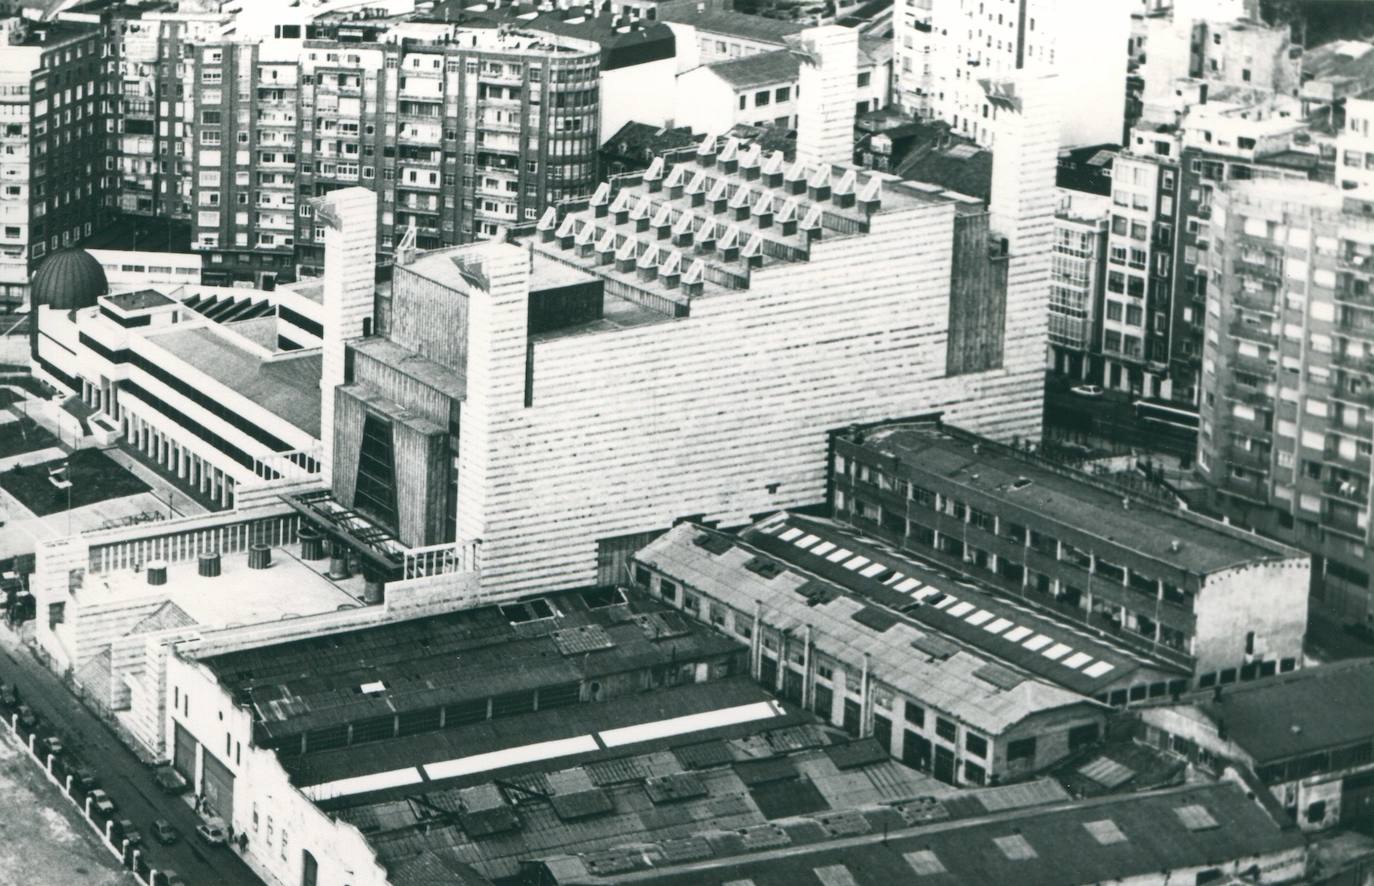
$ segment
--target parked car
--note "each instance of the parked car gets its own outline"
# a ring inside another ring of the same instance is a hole
[[[179,833],[166,819],[157,819],[152,823],[151,832],[157,842],[163,845],[169,845],[175,843],[179,838]]]
[[[173,767],[164,765],[158,767],[155,773],[155,781],[161,791],[173,795],[184,793],[189,787],[187,782]]]
[[[222,823],[217,820],[211,820],[197,826],[196,833],[200,839],[211,845],[222,845],[226,843],[227,833]]]
[[[0,703],[8,708],[14,708],[18,703],[18,696],[15,688],[12,684],[6,683],[0,683]]]
[[[86,793],[94,792],[98,787],[98,783],[93,771],[84,766],[77,766],[72,771],[73,781],[77,785]]]
[[[88,793],[92,808],[96,810],[102,816],[106,818],[112,817],[116,810],[115,804],[102,789],[97,788]]]
[[[1101,386],[1090,384],[1073,386],[1070,391],[1077,395],[1097,398],[1103,396],[1104,391]]]
[[[26,705],[20,704],[17,710],[19,725],[25,730],[30,731],[36,728],[37,724],[37,718],[33,711]]]
[[[142,836],[132,821],[128,819],[119,819],[115,824],[113,829],[117,839],[126,840],[131,848],[139,847],[142,843]]]
[[[178,873],[172,869],[162,869],[158,874],[158,881],[154,886],[186,886],[185,881],[181,879]]]
[[[40,747],[49,754],[56,756],[61,754],[63,750],[63,745],[61,739],[56,736],[47,736],[39,742]]]

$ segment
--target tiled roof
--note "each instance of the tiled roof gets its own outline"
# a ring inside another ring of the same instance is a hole
[[[714,63],[706,67],[719,77],[737,88],[791,83],[797,79],[800,64],[797,56],[788,50],[782,49]]]

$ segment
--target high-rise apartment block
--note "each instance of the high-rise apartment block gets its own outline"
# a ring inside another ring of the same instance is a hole
[[[27,289],[27,278],[44,256],[88,236],[105,219],[106,158],[110,156],[111,136],[107,130],[111,109],[106,73],[109,51],[97,25],[62,21],[36,22],[14,18],[0,21],[0,249],[5,254],[0,266],[0,304],[21,304]]]
[[[1217,505],[1237,520],[1321,554],[1325,585],[1317,593],[1331,610],[1348,619],[1367,623],[1371,617],[1370,495],[1371,417],[1374,407],[1374,305],[1370,280],[1374,267],[1374,204],[1328,185],[1309,182],[1259,181],[1233,184],[1215,193],[1210,222],[1212,247],[1208,254],[1207,320],[1198,469],[1215,490]]]
[[[1059,133],[1061,147],[1119,142],[1122,136],[1131,9],[1127,0],[905,0],[894,11],[894,99],[918,115],[946,120],[957,131],[985,145],[993,144],[998,114],[996,105],[987,101],[980,82],[1005,77],[1017,71],[1059,75],[1061,84],[1072,84],[1073,100],[1066,103]]]

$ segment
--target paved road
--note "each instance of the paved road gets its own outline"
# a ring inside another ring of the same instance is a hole
[[[193,832],[200,819],[183,798],[166,796],[157,789],[152,771],[121,743],[110,728],[81,704],[52,673],[40,665],[10,630],[0,627],[0,680],[16,685],[21,699],[35,711],[44,727],[51,728],[95,771],[98,781],[118,807],[120,817],[130,818],[143,834],[151,862],[159,869],[173,867],[190,886],[262,886],[262,881],[228,848],[207,846],[196,839]],[[171,846],[162,846],[151,840],[151,822],[158,818],[166,818],[182,833],[182,840]]]

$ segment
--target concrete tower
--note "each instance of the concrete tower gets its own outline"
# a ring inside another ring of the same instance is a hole
[[[324,322],[322,356],[321,403],[322,479],[332,484],[334,438],[334,388],[345,382],[345,342],[370,333],[374,308],[377,221],[375,192],[360,186],[334,191],[314,203],[317,221],[326,228],[323,296]]]
[[[798,84],[799,96],[796,158],[809,165],[822,163],[841,164],[852,163],[858,66],[858,32],[854,29],[831,25],[807,29],[799,34],[794,50],[801,58]]]

